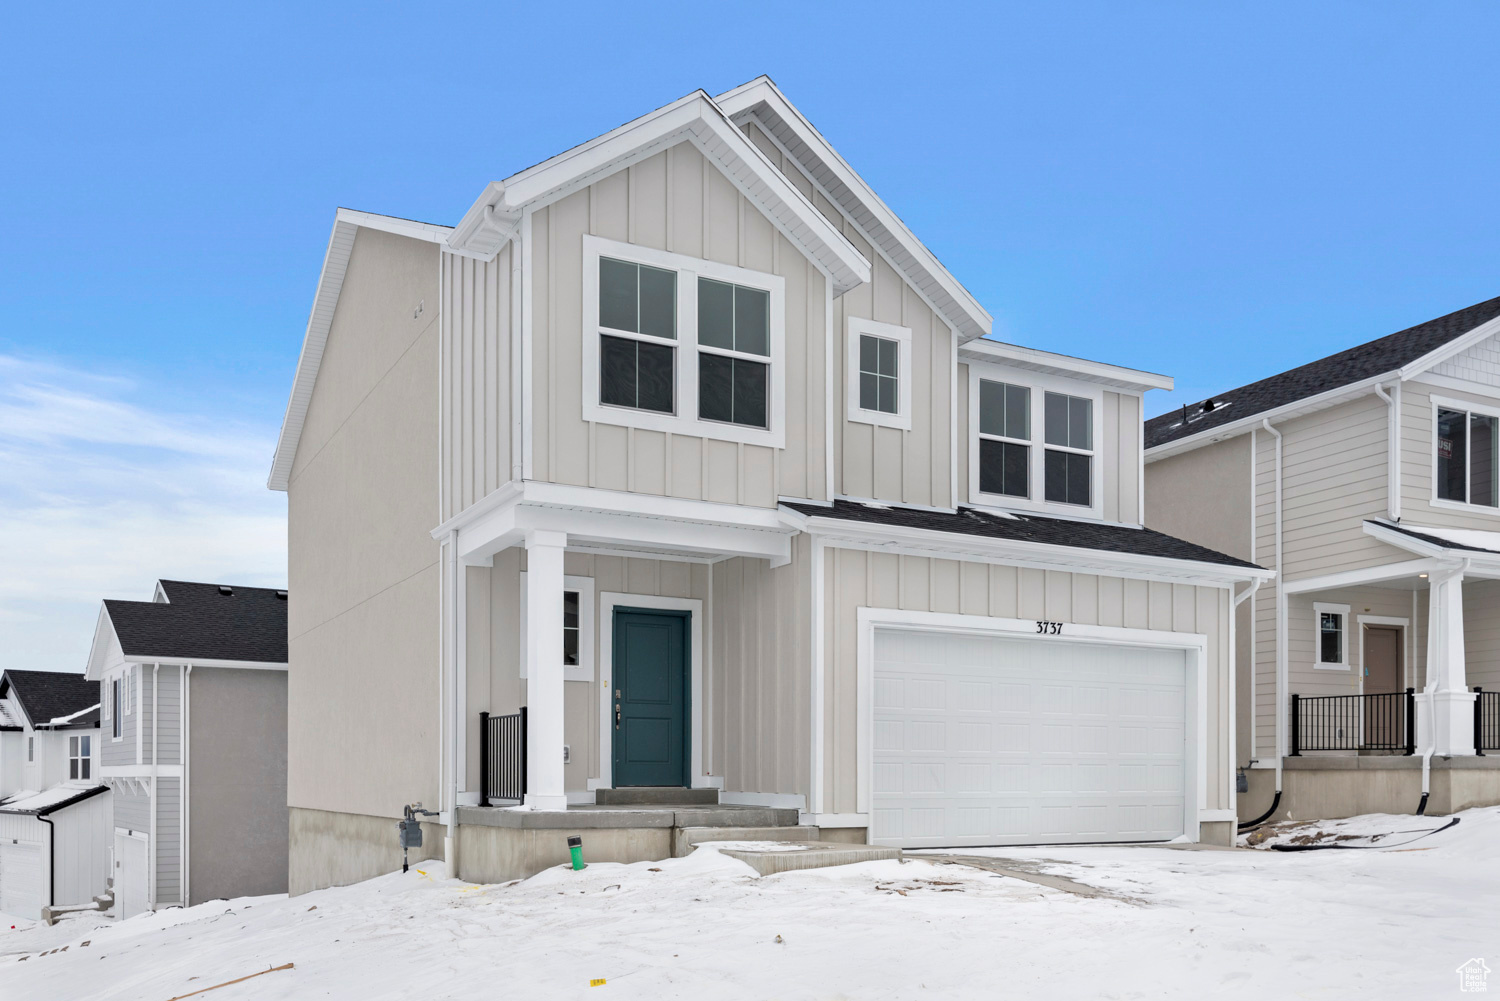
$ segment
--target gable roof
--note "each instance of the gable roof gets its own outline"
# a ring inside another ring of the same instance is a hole
[[[1406,379],[1451,355],[1451,349],[1466,347],[1471,340],[1500,331],[1500,297],[1496,297],[1238,388],[1184,408],[1166,413],[1146,421],[1144,446],[1149,451],[1337,390],[1394,374]]]
[[[20,707],[33,728],[46,728],[55,720],[68,720],[55,724],[60,728],[93,728],[99,720],[100,691],[97,682],[88,680],[83,673],[7,669],[0,673],[0,698],[9,698]]]
[[[109,788],[103,784],[84,786],[65,783],[41,792],[17,796],[0,802],[0,812],[44,816],[104,793]]]
[[[1100,553],[1157,561],[1177,561],[1194,566],[1220,568],[1233,578],[1235,570],[1246,572],[1236,579],[1266,578],[1274,575],[1257,565],[1156,531],[1113,523],[1078,521],[1025,514],[1001,514],[963,506],[952,512],[840,500],[830,505],[783,502],[783,506],[813,519],[830,519],[884,527],[1003,541],[1029,546],[1063,547],[1080,550],[1079,560],[1098,562]],[[961,550],[977,550],[980,546],[976,542],[958,544]]]
[[[282,665],[287,663],[287,603],[285,590],[163,580],[158,583],[166,601],[130,601],[107,599],[103,602],[105,616],[127,660],[135,662],[156,660],[237,662]]]
[[[992,317],[970,294],[777,87],[769,77],[764,75],[715,97],[716,104],[738,124],[753,119],[803,167],[811,178],[829,197],[913,283],[958,332],[961,342],[989,334],[992,328]]]

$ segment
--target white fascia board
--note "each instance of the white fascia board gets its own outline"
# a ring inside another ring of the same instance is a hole
[[[292,466],[346,272],[355,237],[360,228],[369,228],[443,246],[451,229],[441,226],[341,208],[337,213],[322,267],[289,399],[267,483],[269,490],[287,491]]]
[[[1244,417],[1165,444],[1152,447],[1145,452],[1144,461],[1149,463],[1234,437],[1261,426],[1264,421],[1278,422],[1322,410],[1354,398],[1374,392],[1375,387],[1398,378],[1400,371],[1392,370],[1357,382],[1342,386],[1268,410],[1255,412]]]
[[[879,525],[814,515],[807,519],[805,530],[833,546],[1045,569],[1225,587],[1244,581],[1270,580],[1275,577],[1275,571],[1077,547],[986,537],[901,526]]]
[[[108,640],[114,633],[112,621],[108,614],[107,608],[102,601],[86,664],[85,679],[93,681],[100,681],[105,667],[101,662],[103,651],[107,648]]]
[[[1438,560],[1450,566],[1466,562],[1487,573],[1500,572],[1500,553],[1479,549],[1448,547],[1416,538],[1380,521],[1368,520],[1363,523],[1363,531],[1377,540],[1420,556]],[[1411,531],[1420,531],[1420,526],[1412,526]]]
[[[1409,380],[1500,332],[1500,316],[1497,316],[1402,367],[1399,371],[1400,379]]]
[[[450,248],[488,257],[497,252],[526,211],[542,207],[600,178],[682,141],[692,141],[780,231],[830,277],[837,296],[870,280],[871,265],[846,237],[765,156],[704,92],[698,91],[502,181],[490,183],[456,227],[449,241]]]
[[[1433,572],[1453,564],[1452,560],[1441,560],[1433,558],[1424,558],[1348,571],[1284,581],[1281,586],[1283,593],[1290,595],[1374,584]]]
[[[279,670],[288,670],[290,666],[286,663],[232,660],[153,655],[125,655],[124,663],[171,666],[190,666],[196,668],[217,668]]]
[[[989,334],[993,326],[992,317],[940,262],[766,75],[715,97],[715,101],[732,120],[750,117],[760,105],[767,107],[809,153],[819,161],[815,164],[800,163],[817,182],[817,174],[826,171],[834,185],[823,184],[835,201],[874,241],[923,294],[939,305],[941,313],[965,341]]]
[[[1136,393],[1157,389],[1170,390],[1175,387],[1172,377],[986,339],[977,339],[964,344],[958,352],[963,360],[1002,362],[1011,366],[1095,383]]]

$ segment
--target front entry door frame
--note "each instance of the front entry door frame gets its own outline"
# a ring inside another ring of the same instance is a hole
[[[1398,656],[1400,660],[1397,689],[1399,691],[1409,684],[1411,666],[1408,662],[1408,652],[1410,632],[1410,619],[1403,617],[1362,614],[1355,617],[1359,630],[1359,659],[1358,670],[1359,694],[1365,694],[1366,669],[1365,642],[1367,627],[1373,626],[1397,629],[1400,633],[1398,644]]]
[[[704,715],[703,602],[698,599],[655,596],[606,591],[599,593],[597,623],[601,634],[595,647],[599,668],[596,683],[598,703],[598,776],[588,780],[588,789],[613,788],[613,632],[615,606],[652,610],[688,612],[690,698],[689,733],[689,780],[692,788],[722,788],[722,778],[704,774]]]

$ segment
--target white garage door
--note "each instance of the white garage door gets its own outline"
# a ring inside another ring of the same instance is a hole
[[[0,843],[0,911],[8,915],[34,920],[39,919],[41,906],[41,846],[33,843],[7,843]]]
[[[1058,639],[985,636],[881,629],[874,640],[873,842],[911,847],[1171,840],[1184,832],[1187,698],[1186,655],[1181,651],[1071,643]]]

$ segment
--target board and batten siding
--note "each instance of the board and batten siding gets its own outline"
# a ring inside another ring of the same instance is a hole
[[[918,292],[862,234],[852,220],[816,186],[801,169],[754,121],[743,124],[742,131],[871,264],[871,280],[833,301],[833,385],[835,493],[883,501],[943,507],[953,506],[951,479],[954,333]],[[911,395],[912,430],[906,431],[847,420],[847,352],[848,321],[853,316],[912,329],[912,372],[902,373],[900,391]],[[825,370],[820,358],[815,367],[809,358],[808,380]],[[818,492],[794,496],[820,497]]]
[[[736,558],[713,564],[713,627],[705,701],[710,753],[705,764],[710,774],[722,776],[726,793],[794,794],[808,797],[810,781],[811,662],[812,644],[811,539],[804,533],[794,539],[791,563],[772,570],[766,560]]]
[[[442,427],[442,520],[446,520],[512,479],[512,397],[513,357],[511,340],[513,243],[507,243],[491,261],[482,261],[444,252],[441,257]]]
[[[772,508],[780,495],[824,498],[825,391],[824,333],[827,284],[823,275],[690,143],[685,142],[609,175],[534,212],[531,218],[532,478],[557,483]],[[583,236],[587,234],[778,275],[785,279],[786,440],[783,449],[585,421],[582,414]]]
[[[855,813],[860,765],[857,752],[858,608],[865,607],[951,613],[1206,634],[1207,640],[1207,798],[1201,809],[1232,809],[1224,735],[1229,724],[1228,672],[1228,593],[1226,589],[855,550],[830,547],[825,551],[825,612],[828,624],[826,639],[824,780],[829,813]]]
[[[599,775],[599,660],[603,645],[611,640],[610,624],[604,621],[598,605],[603,592],[696,599],[704,603],[703,638],[706,658],[712,632],[710,565],[699,563],[569,552],[564,554],[564,575],[591,578],[594,582],[595,669],[593,682],[564,682],[564,741],[570,748],[569,762],[565,766],[565,789],[572,793],[586,791],[588,779]],[[526,680],[520,677],[520,575],[526,567],[524,548],[515,547],[496,554],[492,566],[467,568],[466,776],[468,789],[479,789],[479,713],[510,714],[526,703]]]

